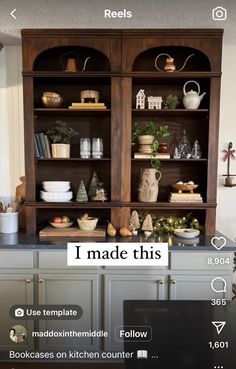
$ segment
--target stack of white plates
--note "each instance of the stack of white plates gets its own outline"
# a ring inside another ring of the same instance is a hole
[[[70,190],[70,182],[68,181],[46,181],[42,183],[44,191],[40,191],[40,198],[45,201],[48,202],[67,202],[71,200],[73,196],[73,192],[68,190]]]

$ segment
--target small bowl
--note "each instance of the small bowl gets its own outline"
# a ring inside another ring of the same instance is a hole
[[[59,228],[63,229],[64,228],[68,228],[72,226],[73,224],[73,222],[61,223],[57,223],[49,222],[49,224],[53,226],[55,228]]]
[[[73,193],[72,191],[62,192],[50,192],[40,191],[40,198],[45,201],[48,202],[68,202],[72,199],[73,195]]]
[[[66,185],[70,185],[70,181],[43,181],[42,183],[43,185],[58,186]]]
[[[96,226],[97,226],[98,218],[88,217],[90,218],[86,219],[77,218],[77,220],[79,227],[82,231],[91,231],[95,230]]]
[[[59,94],[51,92],[44,92],[42,97],[41,98],[43,103],[45,107],[50,108],[59,108],[62,104],[63,99]]]
[[[52,193],[64,193],[70,190],[70,186],[57,186],[43,185],[43,187],[44,191]]]
[[[191,238],[189,239],[199,236],[200,232],[199,230],[190,228],[185,228],[183,229],[176,229],[174,232],[175,235],[182,238],[188,238],[186,239]]]
[[[182,193],[182,191],[190,191],[188,192],[193,193],[193,189],[194,190],[200,185],[196,184],[179,184],[175,183],[171,185],[174,189],[178,190],[179,193]]]

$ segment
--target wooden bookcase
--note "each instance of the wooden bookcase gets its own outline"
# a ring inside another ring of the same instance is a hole
[[[215,234],[217,174],[218,134],[219,120],[222,40],[223,31],[218,29],[109,30],[42,29],[22,29],[25,136],[26,194],[27,233],[34,233],[53,216],[64,214],[75,218],[86,211],[93,215],[99,216],[101,222],[109,218],[116,227],[128,226],[130,211],[134,209],[158,215],[183,215],[191,212],[198,217],[205,226],[207,235]],[[160,182],[158,201],[154,203],[138,203],[137,188],[140,168],[150,167],[150,161],[133,159],[133,149],[131,145],[131,128],[134,121],[144,124],[151,119],[158,124],[167,123],[171,134],[170,142],[171,153],[185,128],[191,143],[198,138],[203,154],[200,160],[168,159],[161,161],[162,178]],[[80,133],[80,137],[102,137],[104,142],[104,159],[80,159],[79,150],[79,138],[72,143],[72,154],[70,159],[35,159],[34,140],[34,133],[45,131],[58,119],[64,120]],[[109,201],[104,203],[91,202],[85,203],[78,203],[74,201],[67,203],[52,203],[42,202],[39,198],[42,180],[70,180],[75,196],[81,179],[87,187],[95,170],[109,192]],[[135,97],[140,88],[144,88],[146,96],[164,96],[175,93],[182,102],[184,83],[189,80],[196,80],[206,94],[198,110],[185,110],[182,105],[177,110],[135,110]],[[171,184],[179,179],[192,180],[199,185],[204,202],[199,204],[175,204],[167,202]],[[106,103],[108,110],[69,111],[68,106],[72,101],[79,101],[80,93],[82,89],[95,89],[101,92],[101,101]],[[154,60],[157,55],[164,52],[173,56],[177,66],[181,66],[185,58],[192,53],[196,54],[187,64],[184,71],[171,73],[159,72],[155,69]],[[77,53],[81,69],[86,56],[92,56],[84,72],[73,73],[63,72],[59,57],[67,52]],[[62,109],[45,109],[41,102],[41,96],[44,91],[52,91],[60,93],[64,99]]]

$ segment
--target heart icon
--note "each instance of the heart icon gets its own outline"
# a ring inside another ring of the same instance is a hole
[[[221,236],[222,237],[218,237],[214,236],[216,237],[212,237],[211,242],[212,246],[216,248],[218,251],[222,249],[225,245],[226,244],[226,240],[225,237]]]

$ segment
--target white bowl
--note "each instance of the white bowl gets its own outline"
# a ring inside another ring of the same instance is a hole
[[[98,220],[98,218],[88,217],[90,218],[86,219],[77,218],[77,220],[79,227],[82,231],[91,231],[95,230]]]
[[[43,187],[44,191],[54,193],[61,193],[66,192],[70,190],[70,186],[69,185],[65,186],[55,186],[47,185],[43,185]]]
[[[45,201],[48,202],[67,202],[71,200],[73,196],[73,192],[72,191],[64,192],[54,193],[56,192],[50,192],[40,191],[40,198]]]
[[[187,228],[183,229],[176,229],[173,233],[179,237],[184,238],[193,238],[197,237],[200,233],[200,231],[195,229]]]
[[[62,229],[71,227],[73,224],[73,222],[61,223],[54,223],[50,221],[49,224],[53,226],[55,228],[60,228]]]
[[[42,184],[45,185],[57,186],[64,185],[70,185],[70,181],[43,181]]]

